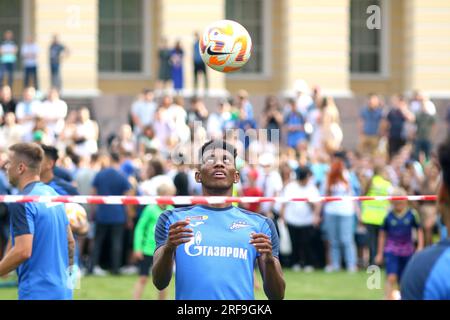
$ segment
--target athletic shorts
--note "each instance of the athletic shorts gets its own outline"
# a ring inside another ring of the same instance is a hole
[[[149,276],[151,267],[152,267],[153,261],[153,256],[144,255],[144,259],[140,261],[139,261],[138,265],[139,271],[139,275],[142,276]]]
[[[385,253],[384,256],[385,260],[386,274],[389,275],[393,274],[397,275],[397,278],[399,282],[400,280],[403,272],[411,256],[398,256],[391,253]]]

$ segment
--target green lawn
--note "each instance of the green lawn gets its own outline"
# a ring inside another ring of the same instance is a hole
[[[328,274],[320,271],[306,274],[301,272],[295,273],[289,270],[284,270],[287,287],[286,290],[286,299],[294,300],[307,299],[383,299],[383,289],[377,289],[369,290],[366,285],[370,275],[364,272],[360,272],[355,274],[348,274],[344,272]],[[88,276],[81,279],[80,289],[75,290],[75,299],[114,299],[118,300],[131,299],[134,285],[138,276],[100,277]],[[17,298],[17,288],[0,288],[0,300]],[[150,280],[147,286],[144,296],[145,299],[156,299],[156,291]],[[174,299],[174,287],[172,280],[169,291],[169,299]],[[264,294],[260,289],[256,293],[256,299],[266,299]],[[6,281],[0,280],[0,285]],[[384,280],[383,275],[382,286]]]

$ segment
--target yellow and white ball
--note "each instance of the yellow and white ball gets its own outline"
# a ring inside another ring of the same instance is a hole
[[[251,56],[252,43],[251,38],[247,30],[240,24],[231,20],[221,20],[215,22],[207,27],[200,39],[199,48],[203,61],[210,67],[218,71],[227,73],[237,71],[245,65]]]
[[[84,207],[81,205],[77,203],[66,203],[65,206],[66,213],[69,220],[70,224],[72,227],[76,227],[85,226],[88,222],[87,213]]]

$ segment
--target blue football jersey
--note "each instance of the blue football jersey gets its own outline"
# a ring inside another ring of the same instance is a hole
[[[274,256],[278,259],[279,249],[279,239],[273,221],[263,216],[234,206],[223,208],[215,208],[204,206],[193,206],[165,211],[159,218],[156,228],[155,236],[156,240],[156,250],[166,242],[170,225],[178,221],[190,218],[189,228],[193,229],[193,238],[188,242],[177,247],[175,255],[175,262],[176,300],[254,300],[254,285],[253,272],[256,259],[259,255],[253,245],[249,243],[251,233],[265,233],[271,238]]]
[[[13,247],[15,237],[27,234],[33,234],[33,244],[31,257],[20,265],[17,269],[18,279],[18,291],[19,299],[36,299],[40,300],[55,299],[72,299],[72,291],[68,285],[68,273],[69,260],[67,230],[69,223],[63,204],[53,203],[31,203],[12,203],[8,206],[10,211],[11,237]],[[27,185],[21,194],[28,195],[53,196],[59,195],[50,187],[40,182],[35,182]]]

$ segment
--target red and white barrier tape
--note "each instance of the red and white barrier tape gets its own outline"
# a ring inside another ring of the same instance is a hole
[[[98,204],[140,205],[155,204],[187,205],[204,204],[239,203],[250,203],[273,202],[281,203],[294,202],[312,202],[353,201],[396,201],[400,200],[417,201],[436,201],[437,195],[393,196],[366,196],[344,197],[298,197],[294,198],[290,197],[244,197],[192,196],[159,196],[155,197],[145,196],[32,196],[10,195],[0,195],[0,203],[20,203],[31,202],[50,203],[54,202],[67,203]]]

